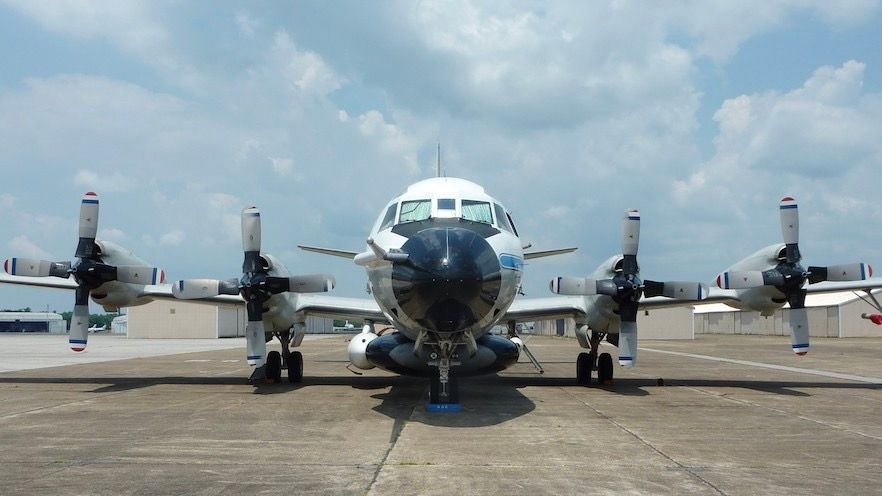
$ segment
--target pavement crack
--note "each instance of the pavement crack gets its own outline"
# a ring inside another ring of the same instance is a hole
[[[408,421],[413,415],[416,409],[422,401],[418,399],[406,414],[396,418],[394,422],[389,444],[383,456],[378,464],[371,480],[364,493],[366,496],[370,493],[386,463],[389,456],[397,444],[401,433],[405,427]],[[419,397],[422,398],[427,395],[425,393]]]
[[[691,476],[717,493],[725,496],[727,493],[697,473],[695,468],[681,463],[652,444],[652,443],[613,418],[603,413],[589,403],[574,395],[565,388],[561,388],[565,393],[591,410],[600,418],[609,422],[617,428],[631,436],[639,442],[659,455],[666,459]]]
[[[827,427],[836,430],[845,432],[877,441],[882,441],[882,438],[833,423],[801,414],[792,412],[764,405],[751,401],[735,397],[729,394],[713,392],[692,386],[686,386],[686,388],[697,392],[724,400],[747,406],[764,409],[790,418],[795,418]]]

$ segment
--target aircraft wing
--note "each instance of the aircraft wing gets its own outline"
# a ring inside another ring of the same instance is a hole
[[[318,293],[302,293],[297,295],[295,302],[295,313],[306,316],[316,316],[329,318],[370,320],[378,322],[388,322],[387,318],[373,299],[343,297]],[[196,301],[244,305],[246,301],[239,295],[220,295],[190,300],[178,300],[173,295],[169,284],[145,286],[142,296],[159,299],[182,301]]]
[[[8,274],[4,272],[0,271],[0,283],[14,284],[41,287],[48,288],[76,290],[77,284],[73,279],[54,277],[36,277],[14,276]]]
[[[352,251],[329,248],[317,247],[302,245],[298,245],[298,248],[307,251],[328,255],[344,258],[350,259],[354,259],[358,252]]]
[[[230,304],[239,304],[244,305],[246,301],[239,295],[218,295],[209,297],[201,298],[197,300],[183,300],[173,297],[171,284],[162,284],[160,285],[149,285],[145,286],[140,296],[154,299],[176,301],[195,301]]]
[[[576,296],[554,296],[538,298],[516,298],[509,308],[502,320],[528,321],[553,319],[571,317],[577,318],[586,314],[587,310],[584,297]]]
[[[524,259],[527,260],[544,257],[554,256],[573,252],[578,249],[575,247],[571,247],[567,248],[539,251],[527,252],[524,253]]]
[[[383,314],[375,300],[366,298],[354,298],[315,293],[311,294],[301,294],[297,296],[296,311],[304,315],[343,319],[358,319],[371,320],[377,322],[388,322],[387,317]]]
[[[521,298],[514,301],[503,319],[519,321],[545,320],[572,317],[577,318],[587,315],[588,307],[585,297],[579,296],[554,296],[539,298]],[[682,300],[664,297],[642,298],[639,303],[639,309],[650,309],[683,306],[692,306],[699,304],[713,302],[723,302],[737,300],[735,290],[718,290],[712,301],[705,299],[700,301],[690,300]]]

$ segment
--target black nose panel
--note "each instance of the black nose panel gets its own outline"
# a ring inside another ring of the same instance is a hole
[[[402,247],[402,251],[408,254],[409,263],[395,263],[392,276],[395,296],[404,313],[426,329],[438,332],[453,332],[464,329],[477,323],[491,311],[499,294],[501,284],[500,265],[493,249],[481,235],[469,229],[460,227],[431,227],[413,234]]]

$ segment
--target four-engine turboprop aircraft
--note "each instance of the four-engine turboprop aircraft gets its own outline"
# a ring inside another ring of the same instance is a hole
[[[622,366],[634,366],[637,355],[637,311],[642,308],[695,304],[699,301],[718,301],[767,313],[787,303],[801,309],[805,293],[882,287],[882,280],[867,281],[872,272],[867,264],[802,268],[797,243],[798,224],[795,203],[781,204],[785,245],[773,245],[738,263],[718,278],[722,289],[708,288],[697,282],[659,282],[640,279],[638,260],[640,213],[629,209],[623,218],[622,250],[598,266],[591,278],[557,277],[549,283],[556,296],[537,298],[517,297],[526,260],[572,252],[575,248],[526,252],[509,212],[478,185],[462,179],[439,177],[418,182],[387,204],[371,230],[363,252],[301,246],[305,250],[347,258],[366,269],[373,300],[322,295],[334,286],[330,275],[292,276],[278,258],[261,251],[260,212],[253,206],[242,211],[243,273],[239,280],[193,279],[161,285],[162,274],[113,244],[96,240],[97,198],[92,192],[84,198],[80,221],[80,239],[73,264],[10,258],[4,268],[13,277],[3,277],[0,282],[76,289],[76,315],[88,315],[87,296],[108,308],[137,305],[162,297],[245,304],[248,316],[246,334],[248,363],[255,367],[251,381],[279,380],[285,367],[292,382],[302,380],[303,358],[296,350],[303,338],[307,315],[365,320],[364,330],[350,341],[348,352],[351,363],[362,370],[377,367],[396,373],[431,377],[430,404],[446,410],[457,402],[457,377],[500,371],[515,363],[522,351],[537,363],[515,331],[517,322],[566,317],[575,318],[579,345],[588,350],[578,355],[576,372],[579,384],[590,384],[593,370],[602,383],[613,378],[612,355],[598,352],[603,338],[619,347],[618,360]],[[808,347],[807,321],[791,318],[794,350],[802,354]],[[77,322],[70,333],[73,349],[85,348],[86,328]],[[372,323],[390,323],[397,332],[376,335]],[[266,343],[274,337],[279,338],[283,352],[267,351]],[[493,335],[489,331],[498,324],[508,325],[508,336]],[[850,282],[813,285],[821,280]],[[76,282],[55,278],[73,275]]]

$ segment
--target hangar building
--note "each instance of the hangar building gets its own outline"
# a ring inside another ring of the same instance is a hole
[[[125,321],[116,322],[115,332],[127,332],[127,336],[142,338],[215,338],[244,336],[247,317],[244,305],[219,305],[190,301],[157,300],[146,305],[129,308]],[[696,334],[737,334],[786,335],[790,309],[785,307],[766,319],[755,312],[740,311],[723,304],[707,304],[694,306],[662,308],[638,312],[638,324],[641,339],[694,339]],[[852,292],[819,295],[809,295],[806,300],[812,337],[882,337],[882,328],[861,317],[861,313],[876,313],[873,309]],[[532,333],[574,337],[575,325],[572,319],[536,321]],[[307,322],[308,333],[333,333],[332,320],[310,317]],[[28,314],[33,315],[56,315],[64,332],[64,321],[56,314]]]
[[[0,332],[36,332],[65,333],[67,329],[67,324],[60,314],[48,312],[0,312]]]
[[[115,322],[117,329],[125,329],[126,336],[137,338],[204,338],[211,339],[231,337],[244,337],[247,320],[247,313],[244,305],[207,303],[192,301],[156,300],[148,304],[129,308],[125,321]],[[308,332],[321,333],[334,331],[332,320],[309,317],[306,323]]]
[[[694,339],[694,320],[692,307],[687,306],[681,307],[659,308],[647,311],[638,312],[637,323],[641,339]],[[544,335],[554,335],[575,337],[575,321],[571,318],[566,319],[539,321],[534,323],[533,333]]]
[[[810,332],[811,337],[882,337],[882,328],[861,317],[861,313],[877,313],[873,308],[852,292],[809,295],[805,298]],[[710,304],[695,306],[695,333],[723,334],[789,335],[789,318],[791,310],[787,306],[775,312],[774,316],[762,317],[758,312],[740,311],[723,304]],[[878,296],[882,291],[877,290],[872,293]]]

